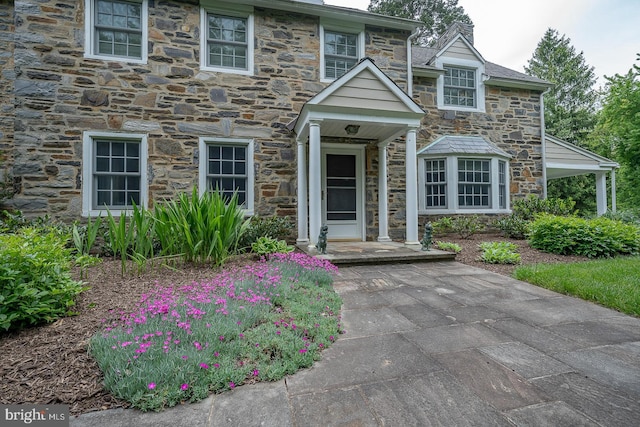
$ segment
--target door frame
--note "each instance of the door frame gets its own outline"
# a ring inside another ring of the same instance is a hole
[[[329,224],[329,239],[335,241],[366,241],[366,198],[365,147],[364,145],[354,145],[335,143],[326,143],[321,145],[321,183],[322,201],[321,205],[322,213],[322,224],[327,223],[326,214],[326,154],[335,154],[354,155],[356,164],[356,229],[353,236],[345,237],[331,237],[331,225]]]

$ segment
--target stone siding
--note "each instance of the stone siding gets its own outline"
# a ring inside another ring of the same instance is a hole
[[[21,178],[21,187],[13,202],[15,206],[32,215],[48,213],[61,219],[75,219],[80,215],[82,206],[82,136],[84,131],[105,131],[148,134],[149,198],[151,202],[172,197],[179,191],[187,191],[198,182],[198,138],[207,136],[255,138],[255,213],[261,215],[288,215],[296,219],[296,138],[287,131],[286,124],[295,118],[304,104],[326,86],[319,78],[319,18],[255,7],[254,76],[202,71],[199,62],[200,15],[198,6],[179,2],[150,2],[149,25],[149,52],[147,65],[84,58],[84,2],[72,0],[22,1],[16,11],[16,34],[20,41],[16,47],[16,73],[15,91],[17,107],[14,174]],[[406,87],[406,32],[367,27],[365,52],[380,68]]]
[[[3,183],[8,179],[8,175],[9,166],[12,162],[13,139],[15,115],[14,108],[13,83],[15,79],[14,60],[14,35],[15,31],[14,26],[14,1],[0,1],[0,182]]]

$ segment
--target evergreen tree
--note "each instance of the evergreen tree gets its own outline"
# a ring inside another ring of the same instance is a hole
[[[415,44],[426,45],[430,45],[434,44],[438,37],[443,34],[448,27],[455,22],[460,22],[469,24],[473,24],[471,18],[467,15],[462,6],[458,6],[458,0],[371,0],[367,11],[385,15],[418,20],[423,22],[424,24],[415,40]]]
[[[571,44],[571,40],[564,35],[560,36],[556,30],[548,28],[525,68],[527,74],[547,80],[554,85],[545,96],[545,109],[544,113],[546,133],[583,147],[587,147],[587,138],[594,128],[596,121],[595,111],[598,99],[598,95],[595,89],[596,78],[594,68],[587,64],[582,52],[578,53]],[[595,177],[591,174],[548,181],[548,197],[571,198],[576,201],[576,207],[582,211],[595,211]]]

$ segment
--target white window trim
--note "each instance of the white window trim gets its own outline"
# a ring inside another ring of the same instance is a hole
[[[255,33],[253,8],[240,5],[233,6],[229,5],[228,6],[211,8],[201,7],[200,12],[200,70],[224,73],[246,75],[250,76],[254,75],[254,65]],[[247,69],[245,70],[231,68],[211,66],[207,65],[207,57],[208,53],[207,40],[208,23],[207,16],[208,13],[215,14],[219,14],[247,19]]]
[[[325,30],[333,32],[338,32],[357,35],[358,61],[362,60],[365,56],[365,38],[364,25],[343,21],[326,21],[322,20],[320,27],[320,81],[326,83],[332,82],[336,79],[325,77]]]
[[[510,170],[509,159],[498,156],[485,156],[458,154],[450,154],[445,156],[441,155],[434,155],[420,156],[418,164],[419,202],[419,214],[424,215],[459,214],[507,214],[511,213],[510,206]],[[491,195],[491,204],[492,208],[470,208],[460,207],[458,201],[458,159],[467,159],[490,160],[491,182],[490,181]],[[447,191],[446,193],[448,209],[434,208],[425,209],[426,195],[425,169],[424,160],[442,159],[446,158],[446,177]],[[505,173],[506,205],[504,209],[499,208],[499,162],[505,162]]]
[[[82,188],[82,217],[88,217],[89,216],[94,217],[107,215],[107,209],[93,209],[93,165],[95,161],[94,144],[94,139],[127,140],[140,140],[140,206],[148,209],[148,143],[146,134],[134,134],[96,131],[85,131],[83,134],[83,145]],[[130,211],[130,209],[110,209],[111,215],[118,217],[125,213]]]
[[[485,89],[483,81],[483,77],[485,73],[485,67],[483,63],[479,61],[472,61],[458,58],[448,57],[441,57],[436,60],[436,67],[441,68],[447,66],[471,69],[475,70],[476,90],[476,107],[468,107],[448,105],[444,105],[444,74],[439,75],[437,82],[437,105],[438,109],[445,110],[466,111],[473,112],[485,112],[486,108],[485,103]]]
[[[95,9],[97,0],[85,0],[85,41],[84,58],[99,59],[107,61],[120,61],[129,63],[146,64],[148,56],[148,22],[149,18],[148,11],[148,0],[126,0],[142,4],[142,15],[141,13],[142,26],[141,30],[142,34],[141,59],[139,59],[123,56],[101,55],[96,53],[95,14]]]
[[[247,181],[246,204],[244,211],[245,216],[250,216],[254,215],[255,184],[254,161],[254,148],[255,144],[253,139],[221,138],[210,137],[199,137],[199,164],[198,187],[199,195],[203,195],[207,188],[207,146],[216,144],[223,145],[228,145],[243,146],[247,148]]]

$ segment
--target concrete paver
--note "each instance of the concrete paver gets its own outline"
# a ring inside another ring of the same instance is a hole
[[[77,427],[100,426],[299,426],[510,425],[522,426],[535,425],[636,426],[640,417],[640,320],[581,300],[561,295],[503,276],[450,261],[428,263],[375,265],[343,267],[333,285],[343,298],[342,322],[347,332],[310,368],[277,382],[238,387],[233,391],[210,397],[200,403],[175,407],[161,413],[146,414],[133,410],[115,410],[83,415],[72,419],[71,425]]]

